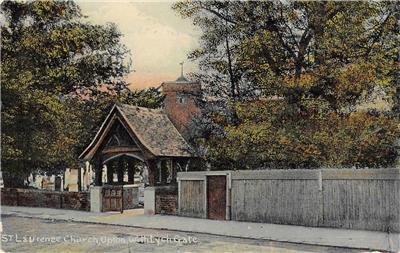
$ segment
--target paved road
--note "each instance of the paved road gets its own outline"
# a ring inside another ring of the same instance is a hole
[[[118,212],[97,213],[72,210],[14,206],[1,206],[1,214],[5,216],[39,219],[54,219],[59,221],[84,223],[85,222],[115,226],[124,226],[137,227],[156,230],[160,230],[185,231],[189,233],[203,233],[231,237],[236,237],[260,240],[266,240],[299,243],[306,243],[314,245],[360,248],[385,249],[390,249],[400,253],[400,234],[393,233],[389,234],[384,232],[326,228],[308,227],[274,224],[230,221],[220,221],[216,220],[192,218],[179,216],[155,215],[143,215],[143,209],[139,209],[125,210],[122,215]]]
[[[304,245],[300,244],[282,243],[261,240],[243,239],[228,237],[203,234],[194,234],[163,230],[144,229],[138,228],[71,222],[66,222],[7,216],[2,218],[3,228],[1,248],[6,252],[90,252],[168,252],[277,252],[360,252],[362,251],[339,248]]]

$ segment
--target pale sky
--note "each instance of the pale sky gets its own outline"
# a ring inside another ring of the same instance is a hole
[[[117,25],[124,36],[121,41],[131,50],[132,58],[132,68],[136,71],[130,73],[127,77],[127,81],[132,84],[129,86],[134,89],[141,89],[146,87],[157,86],[164,81],[174,80],[180,76],[180,62],[185,61],[184,68],[185,73],[197,70],[197,65],[186,60],[189,52],[197,47],[199,32],[192,24],[190,20],[184,20],[176,13],[171,9],[172,1],[125,1],[121,0],[117,1],[112,0],[104,1],[85,1],[81,0],[77,2],[80,6],[84,15],[88,15],[88,20],[97,24],[104,24],[111,21]]]

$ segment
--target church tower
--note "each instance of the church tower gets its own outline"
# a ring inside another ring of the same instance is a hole
[[[181,76],[177,80],[173,81],[163,82],[161,85],[162,92],[165,96],[164,103],[164,109],[168,116],[171,121],[181,134],[185,135],[189,129],[188,129],[192,119],[200,114],[199,102],[201,95],[201,86],[199,82],[194,82],[190,81],[184,77],[183,72],[183,63],[181,63]]]

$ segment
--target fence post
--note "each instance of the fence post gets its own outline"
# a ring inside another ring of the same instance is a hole
[[[93,212],[102,212],[102,186],[94,186],[90,187],[90,211]]]
[[[203,218],[207,219],[207,207],[208,209],[207,202],[207,175],[204,175],[204,183],[203,187],[204,195],[204,209]]]
[[[124,193],[123,195],[124,189],[122,184],[121,186],[121,208],[120,212],[122,215],[124,208],[124,204],[123,206],[124,202]]]
[[[180,215],[180,211],[181,205],[180,200],[181,202],[181,181],[179,177],[177,177],[178,187],[178,201],[177,201],[178,203],[177,214]]]
[[[147,186],[149,187],[145,187],[144,192],[144,213],[147,215],[154,215],[156,210],[155,211],[156,205],[156,187],[152,186],[154,187]]]
[[[231,172],[228,172],[226,176],[226,216],[226,220],[231,220]]]
[[[323,184],[322,171],[323,170],[319,169],[318,178],[318,197],[319,209],[318,222],[319,226],[322,226],[324,222],[324,207],[323,190]]]

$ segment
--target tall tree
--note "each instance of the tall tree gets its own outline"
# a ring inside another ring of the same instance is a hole
[[[120,42],[121,34],[115,25],[109,24],[102,26],[92,24],[86,21],[78,5],[71,1],[31,1],[27,2],[3,1],[1,5],[1,13],[4,23],[1,27],[2,44],[1,42],[2,118],[2,169],[9,177],[5,176],[5,183],[18,183],[33,169],[45,169],[70,165],[76,161],[72,151],[79,140],[79,120],[75,111],[71,109],[70,97],[74,94],[79,97],[98,97],[103,90],[109,93],[118,93],[127,89],[123,77],[129,71],[128,50]]]
[[[338,97],[355,101],[371,88],[365,84],[361,87],[349,86],[352,90],[337,90],[336,78],[348,66],[358,65],[360,69],[367,69],[374,72],[376,79],[375,85],[391,82],[395,76],[393,63],[398,61],[398,16],[398,8],[395,3],[379,2],[262,2],[250,1],[246,2],[226,1],[187,1],[174,4],[174,9],[185,18],[191,18],[203,31],[200,41],[200,48],[188,56],[194,60],[199,60],[204,71],[210,70],[211,84],[215,90],[225,90],[225,83],[220,80],[224,77],[237,83],[241,80],[251,81],[252,89],[262,89],[264,96],[275,95],[299,96],[299,94],[322,98],[328,101],[336,109],[340,108]],[[225,46],[227,37],[229,37],[229,46]],[[230,91],[231,97],[236,92]],[[332,94],[341,92],[346,94]],[[353,71],[356,67],[349,69]]]
[[[251,96],[251,90],[248,90],[245,83],[241,82],[244,72],[238,64],[238,52],[239,48],[237,43],[239,34],[236,31],[235,24],[231,22],[231,16],[236,10],[238,6],[236,2],[222,1],[196,1],[192,2],[178,2],[172,7],[185,18],[192,18],[194,22],[202,31],[200,47],[189,54],[189,59],[199,60],[200,72],[194,76],[203,82],[208,93],[211,95],[233,99],[239,99],[243,96]]]
[[[325,165],[356,166],[391,166],[397,154],[395,141],[398,136],[398,115],[392,105],[398,104],[399,42],[398,32],[399,8],[394,2],[294,2],[280,1],[276,2],[236,1],[186,1],[175,4],[174,8],[185,18],[191,18],[202,30],[200,53],[190,55],[192,59],[199,60],[201,65],[208,67],[215,73],[210,83],[215,90],[225,89],[226,85],[218,79],[229,77],[230,64],[215,65],[215,58],[227,63],[234,54],[234,67],[239,71],[238,80],[247,84],[259,95],[258,99],[244,103],[230,102],[227,107],[231,111],[210,109],[210,119],[204,127],[208,142],[204,141],[209,159],[215,163],[226,163],[238,168],[263,166],[296,167],[309,167]],[[360,104],[365,104],[377,90],[388,97],[389,112],[377,111],[360,111]],[[231,57],[227,54],[223,43],[226,33],[217,31],[230,31]],[[336,148],[343,147],[344,153]],[[210,132],[210,126],[217,130]],[[366,124],[357,127],[362,121]],[[378,139],[370,138],[379,135]]]
[[[395,34],[397,29],[396,8],[393,3],[349,2],[300,2],[296,3],[277,3],[270,12],[259,12],[267,14],[260,20],[269,20],[265,23],[261,22],[260,27],[254,35],[249,36],[243,45],[243,62],[251,70],[253,81],[261,84],[265,95],[277,94],[281,96],[292,96],[298,101],[303,97],[323,99],[328,102],[332,109],[338,111],[345,107],[354,105],[360,99],[367,97],[376,86],[386,90],[388,94],[393,95],[394,73],[396,60],[398,53],[398,38]],[[250,25],[244,24],[242,29],[247,30]],[[258,62],[265,63],[253,65]]]

